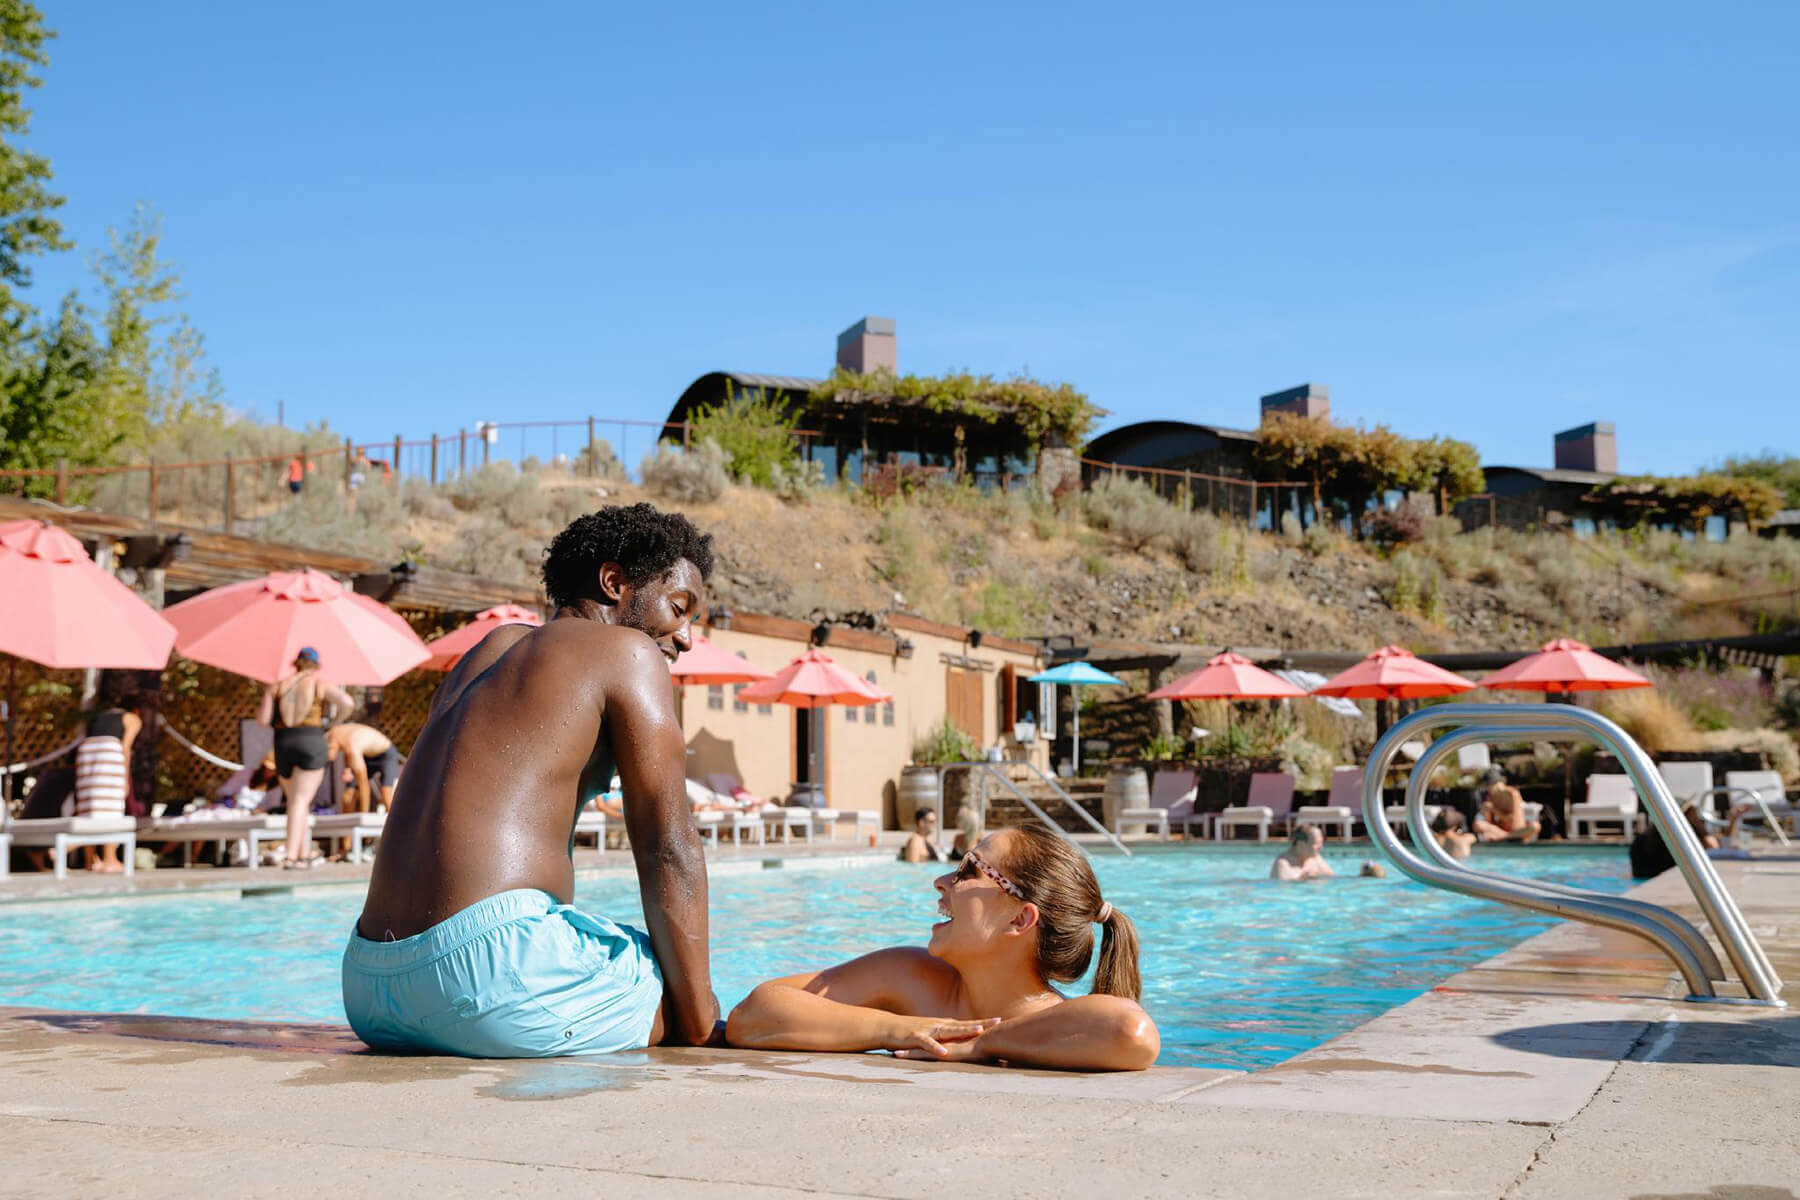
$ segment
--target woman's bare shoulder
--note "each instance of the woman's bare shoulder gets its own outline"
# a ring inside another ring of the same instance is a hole
[[[892,947],[872,952],[814,975],[808,989],[845,1003],[882,1008],[910,1015],[930,1015],[944,1006],[953,995],[959,977],[954,969],[921,947]]]

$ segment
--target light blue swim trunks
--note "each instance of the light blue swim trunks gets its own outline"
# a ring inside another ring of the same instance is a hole
[[[346,1015],[355,1034],[373,1049],[490,1058],[543,1057],[605,1053],[646,1047],[663,997],[662,977],[645,932],[589,915],[539,890],[512,890],[484,899],[417,935],[397,941],[370,941],[353,928],[343,957],[342,982]]]

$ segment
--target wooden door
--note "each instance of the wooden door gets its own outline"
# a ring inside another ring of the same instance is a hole
[[[981,671],[952,666],[946,668],[946,712],[951,723],[964,731],[980,745],[984,743],[984,691]]]

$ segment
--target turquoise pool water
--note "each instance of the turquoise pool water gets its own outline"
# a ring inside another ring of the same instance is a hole
[[[1307,1049],[1420,993],[1452,973],[1550,926],[1552,920],[1430,889],[1399,878],[1357,879],[1353,872],[1368,850],[1326,853],[1345,878],[1286,886],[1266,880],[1270,851],[1194,849],[1095,859],[1104,893],[1140,925],[1146,1004],[1163,1031],[1162,1065],[1267,1066]],[[50,903],[0,907],[0,1004],[241,1019],[342,1021],[338,970],[342,944],[361,905],[361,889],[321,888],[239,899],[233,893],[119,901]],[[828,964],[881,945],[923,942],[936,910],[932,868],[883,864],[848,870],[771,870],[717,875],[712,890],[715,985],[727,1008],[762,978]],[[1488,850],[1483,866],[1617,893],[1630,885],[1625,851],[1544,849]],[[594,911],[641,924],[634,878],[619,872],[579,883],[578,902]]]

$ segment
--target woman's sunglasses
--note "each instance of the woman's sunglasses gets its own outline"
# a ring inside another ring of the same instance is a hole
[[[969,851],[965,855],[960,866],[953,876],[953,884],[974,879],[977,872],[986,876],[1009,895],[1021,901],[1025,901],[1025,895],[1022,889],[974,851]]]

